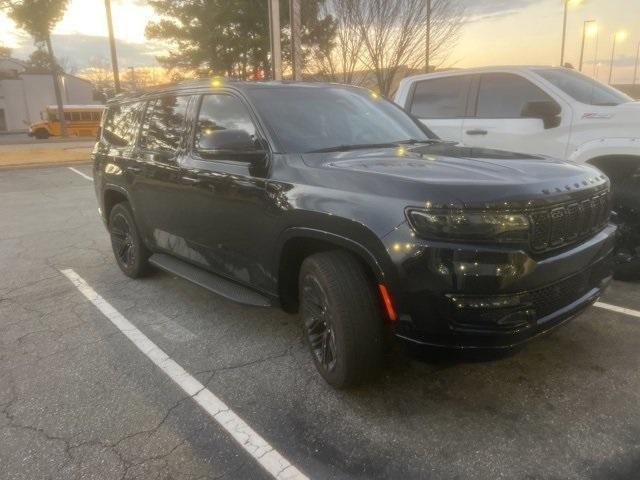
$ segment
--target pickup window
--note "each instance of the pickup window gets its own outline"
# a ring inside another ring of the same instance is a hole
[[[632,98],[617,90],[594,80],[579,73],[567,69],[555,68],[550,69],[540,69],[536,71],[539,75],[570,96],[577,101],[585,104],[597,106],[614,106],[633,101]]]

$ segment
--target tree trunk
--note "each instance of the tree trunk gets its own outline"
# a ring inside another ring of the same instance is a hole
[[[52,67],[52,77],[53,81],[58,113],[58,117],[61,127],[61,137],[67,137],[67,127],[64,115],[62,95],[60,90],[59,73],[59,68],[55,59],[50,36],[48,33],[46,39],[46,43]]]

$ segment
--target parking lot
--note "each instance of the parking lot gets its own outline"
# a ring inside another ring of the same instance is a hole
[[[389,355],[381,378],[369,386],[347,391],[332,391],[315,371],[295,317],[276,310],[252,308],[235,304],[161,271],[139,282],[124,277],[113,260],[108,237],[98,215],[90,166],[0,169],[0,479],[197,479],[201,478],[428,479],[631,479],[640,476],[640,284],[615,282],[600,303],[549,336],[534,341],[515,355],[479,361],[453,356],[410,356],[398,349]]]

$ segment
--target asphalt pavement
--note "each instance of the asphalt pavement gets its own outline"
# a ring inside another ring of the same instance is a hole
[[[159,271],[142,280],[129,280],[117,268],[97,209],[89,166],[0,169],[0,479],[254,479],[285,478],[346,479],[628,479],[640,478],[640,317],[640,284],[615,282],[600,302],[629,310],[625,313],[594,307],[548,336],[535,340],[513,356],[472,361],[452,355],[415,357],[398,350],[389,355],[381,378],[368,386],[348,391],[332,391],[315,371],[302,337],[297,317],[274,309],[257,309],[235,304],[171,275]],[[261,459],[278,454],[289,469],[269,469]],[[256,434],[264,441],[262,454],[254,449]],[[74,283],[65,272],[71,271],[84,283]],[[190,392],[185,384],[202,386]]]

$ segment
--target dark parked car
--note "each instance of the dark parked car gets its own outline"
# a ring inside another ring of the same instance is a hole
[[[381,363],[388,331],[411,344],[466,348],[512,348],[575,316],[597,299],[610,279],[610,260],[616,228],[609,223],[609,180],[596,168],[547,158],[476,148],[465,148],[442,141],[405,111],[368,90],[327,84],[215,82],[185,83],[140,94],[119,96],[107,106],[100,139],[93,150],[95,186],[101,213],[110,233],[117,264],[128,277],[140,277],[151,263],[233,300],[256,306],[279,305],[288,312],[300,311],[305,335],[318,370],[329,383],[338,387],[360,382],[375,372]]]

